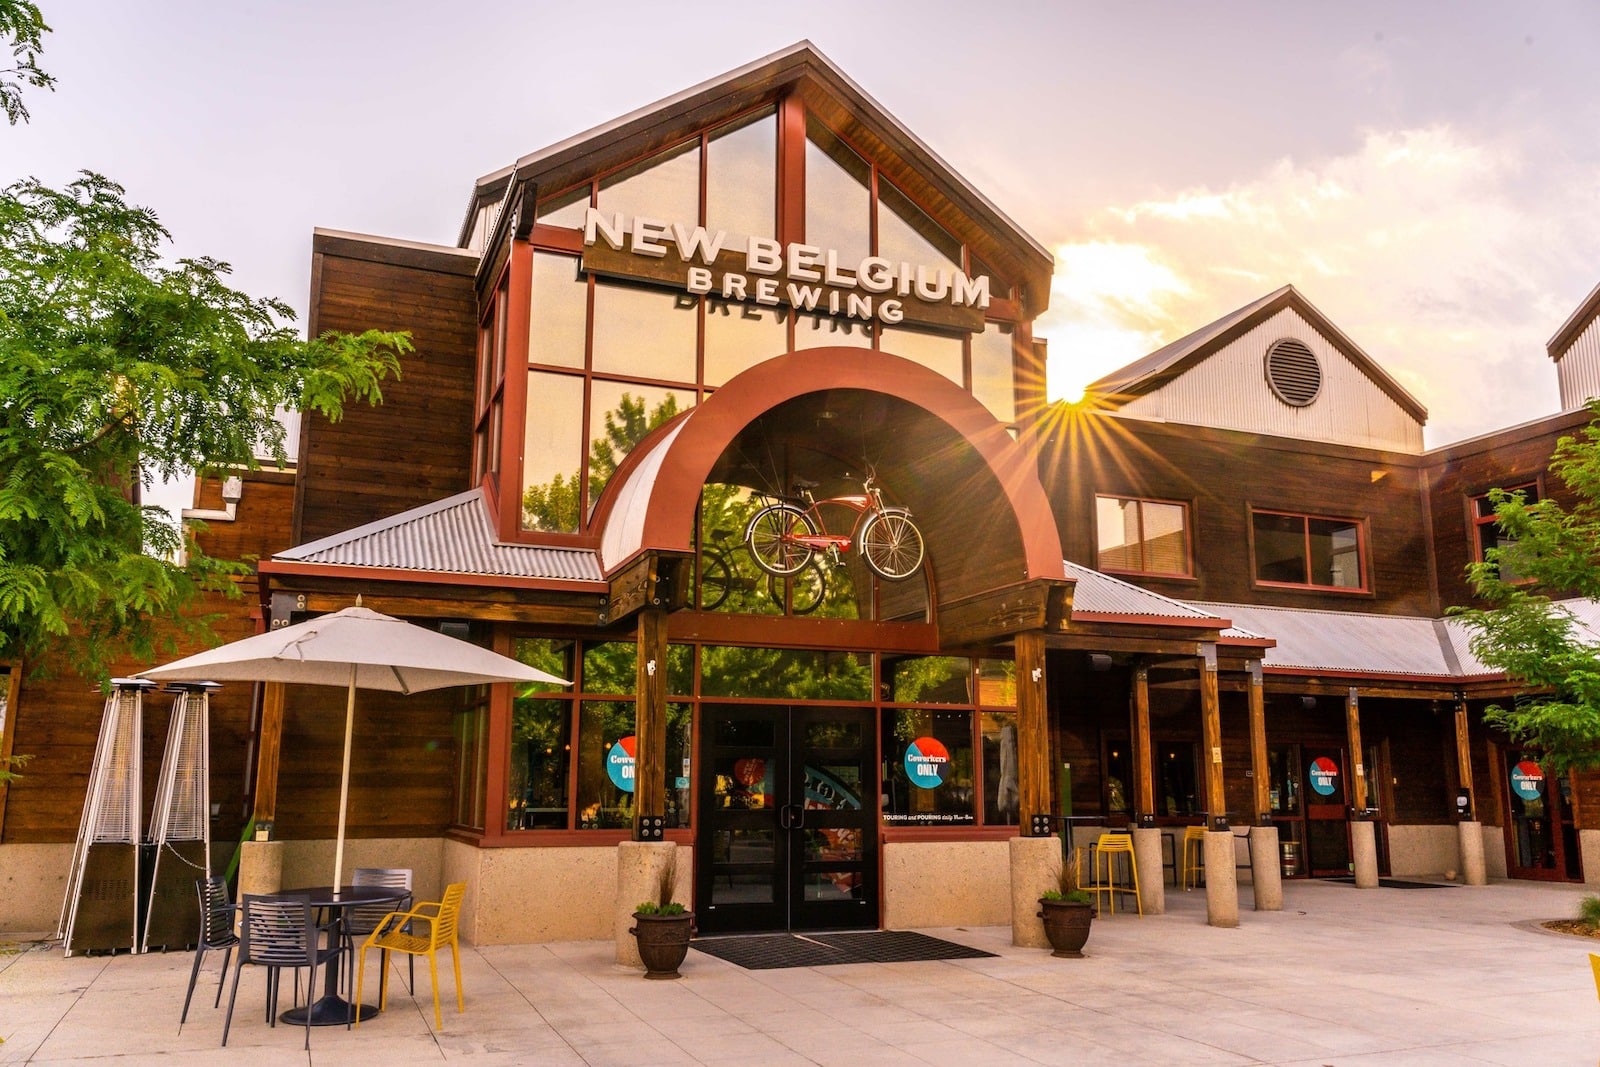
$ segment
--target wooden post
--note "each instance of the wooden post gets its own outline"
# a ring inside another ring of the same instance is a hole
[[[660,833],[651,831],[644,819],[655,820],[654,828],[659,831],[665,810],[664,782],[666,735],[667,612],[663,608],[649,607],[639,612],[637,642],[634,808],[635,812],[635,838],[639,840],[661,840]]]
[[[253,812],[252,818],[257,824],[274,821],[285,704],[285,687],[283,683],[267,681],[264,685],[259,730]]]
[[[1134,768],[1135,810],[1136,821],[1142,824],[1150,821],[1156,813],[1151,735],[1150,728],[1149,672],[1148,665],[1140,662],[1135,665],[1132,678],[1132,740]]]
[[[1018,778],[1021,825],[1024,833],[1033,836],[1044,836],[1032,833],[1035,816],[1049,816],[1051,812],[1050,787],[1050,761],[1044,635],[1039,631],[1027,631],[1015,634],[1014,645],[1016,662],[1018,718]],[[1046,826],[1045,835],[1051,831]]]
[[[1368,808],[1368,795],[1366,771],[1363,761],[1364,757],[1360,728],[1358,690],[1350,686],[1346,701],[1347,732],[1350,755],[1352,789],[1351,794],[1351,805],[1359,816]]]
[[[1465,792],[1468,799],[1468,805],[1465,816],[1468,821],[1477,821],[1476,800],[1474,791],[1470,750],[1468,705],[1464,695],[1458,695],[1454,718],[1456,747],[1460,788]]]
[[[1271,816],[1270,773],[1267,748],[1264,708],[1264,685],[1262,664],[1258,659],[1248,663],[1248,681],[1247,692],[1255,807],[1252,813],[1254,822]]]
[[[6,768],[12,754],[15,731],[14,725],[18,714],[23,666],[19,658],[10,664],[7,672],[0,676],[0,687],[5,691],[0,696],[0,739],[0,769]],[[5,781],[0,781],[0,832],[3,832],[6,802],[9,788]]]
[[[1203,756],[1207,807],[1210,818],[1210,829],[1215,831],[1228,829],[1223,773],[1217,657],[1215,642],[1201,642],[1199,650],[1200,661],[1199,682],[1204,752]]]

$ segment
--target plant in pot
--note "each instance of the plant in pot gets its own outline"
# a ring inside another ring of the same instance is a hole
[[[1056,887],[1046,892],[1040,899],[1041,910],[1038,915],[1044,922],[1045,931],[1054,957],[1083,958],[1082,949],[1088,938],[1094,913],[1090,895],[1079,886],[1076,864],[1064,858],[1058,865],[1056,876]]]
[[[636,924],[628,931],[635,936],[639,953],[646,970],[644,977],[648,979],[675,979],[680,977],[679,968],[686,956],[693,929],[693,913],[673,899],[676,886],[676,862],[664,867],[660,880],[656,899],[639,902],[633,915]]]

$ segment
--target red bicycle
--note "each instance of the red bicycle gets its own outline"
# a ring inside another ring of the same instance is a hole
[[[781,497],[759,510],[748,522],[743,539],[752,558],[761,569],[779,578],[799,574],[820,552],[837,565],[854,544],[869,569],[886,580],[899,581],[912,577],[922,565],[925,551],[923,537],[907,508],[885,505],[872,473],[864,478],[863,492],[816,500],[812,493],[818,483],[796,480],[794,495]],[[831,506],[846,508],[857,514],[848,535],[829,532],[820,509]]]

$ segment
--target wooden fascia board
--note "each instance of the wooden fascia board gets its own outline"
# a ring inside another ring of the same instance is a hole
[[[608,582],[602,581],[534,578],[453,572],[420,571],[407,569],[308,563],[278,560],[262,560],[256,568],[262,576],[279,580],[293,577],[338,579],[371,582],[411,583],[429,586],[476,587],[538,591],[606,594],[609,589]]]

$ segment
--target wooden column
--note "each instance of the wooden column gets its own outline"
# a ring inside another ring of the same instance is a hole
[[[1356,687],[1349,687],[1346,703],[1347,736],[1350,753],[1351,777],[1351,804],[1358,816],[1368,808],[1368,792],[1359,717],[1359,697]]]
[[[1271,809],[1270,778],[1264,710],[1264,685],[1262,665],[1260,661],[1251,661],[1248,665],[1248,677],[1247,694],[1252,766],[1254,805],[1251,821],[1260,821],[1264,816],[1270,818]]]
[[[1021,825],[1025,834],[1033,835],[1034,816],[1049,816],[1052,809],[1050,790],[1050,754],[1044,636],[1039,630],[1015,634],[1014,644],[1016,664],[1018,716],[1018,778]]]
[[[1468,806],[1464,816],[1469,821],[1477,821],[1476,800],[1474,791],[1470,750],[1468,706],[1465,696],[1458,696],[1454,715],[1456,748],[1460,788],[1465,791],[1468,799]]]
[[[285,704],[285,687],[283,683],[267,682],[263,684],[262,704],[257,747],[257,759],[252,819],[257,823],[274,821]]]
[[[659,830],[665,811],[665,799],[662,787],[665,769],[666,723],[667,611],[652,606],[641,611],[638,618],[637,649],[635,750],[635,838],[641,840],[661,840],[659,832],[649,831],[643,820],[655,820],[655,830]]]
[[[1202,728],[1206,802],[1212,830],[1227,830],[1226,803],[1223,776],[1217,658],[1216,645],[1212,642],[1203,642],[1200,646],[1199,690],[1201,701]]]
[[[0,676],[0,686],[3,690],[4,705],[0,709],[0,769],[9,769],[9,760],[13,752],[14,726],[19,709],[20,695],[23,666],[20,658],[11,663],[7,672]],[[5,781],[0,780],[0,833],[3,833],[6,802],[9,788]]]
[[[1148,666],[1141,662],[1135,665],[1132,675],[1131,703],[1132,707],[1132,737],[1136,822],[1147,823],[1156,813],[1150,721],[1149,674]]]

